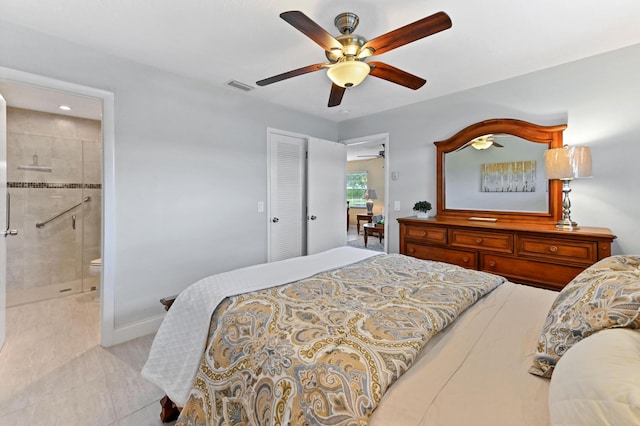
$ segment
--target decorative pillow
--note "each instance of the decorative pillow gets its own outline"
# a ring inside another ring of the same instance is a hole
[[[627,329],[610,329],[601,331],[575,345],[558,363],[554,370],[549,389],[549,412],[552,425],[640,425],[640,349],[640,331]]]
[[[552,375],[553,369],[557,362],[574,344],[598,331],[609,328],[640,328],[640,257],[628,256],[611,256],[596,263],[578,275],[561,291],[552,305],[539,338],[533,365],[528,371],[533,374],[548,378]]]

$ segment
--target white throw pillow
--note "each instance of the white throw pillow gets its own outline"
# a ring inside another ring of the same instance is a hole
[[[571,347],[559,361],[552,376],[549,391],[549,404],[551,425],[640,425],[640,331],[628,329],[607,329],[591,335]]]

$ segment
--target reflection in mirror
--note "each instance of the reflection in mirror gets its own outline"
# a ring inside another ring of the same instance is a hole
[[[548,148],[548,144],[530,142],[519,137],[507,134],[484,135],[474,139],[459,149],[445,154],[446,167],[445,172],[447,209],[454,209],[497,211],[547,212],[549,208],[548,203],[548,181],[545,176],[544,167],[544,152]]]

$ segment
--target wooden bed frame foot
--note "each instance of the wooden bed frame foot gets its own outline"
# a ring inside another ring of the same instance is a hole
[[[160,418],[163,423],[171,422],[177,419],[180,413],[179,408],[170,399],[166,394],[160,401],[161,409]]]

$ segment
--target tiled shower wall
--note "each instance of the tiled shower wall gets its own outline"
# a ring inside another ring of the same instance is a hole
[[[100,257],[101,243],[101,123],[97,121],[15,108],[7,108],[7,185],[11,200],[11,228],[19,230],[17,236],[7,238],[7,305],[10,306],[98,288],[100,276],[89,275],[89,261]],[[79,203],[87,196],[92,197],[89,201],[47,224],[42,228],[37,228],[36,223],[45,221]],[[52,168],[51,172],[18,169],[18,166],[30,166],[36,159],[39,166],[48,166]],[[73,222],[75,215],[75,230]]]

